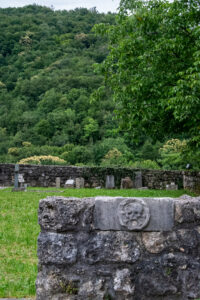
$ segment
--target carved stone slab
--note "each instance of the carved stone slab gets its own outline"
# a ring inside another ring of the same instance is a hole
[[[174,203],[173,199],[169,198],[134,198],[112,197],[96,197],[95,201],[94,218],[95,229],[106,230],[112,230],[145,231],[167,231],[171,230],[174,224]]]
[[[124,199],[118,206],[118,215],[120,224],[126,228],[130,230],[138,230],[142,229],[147,226],[148,222],[149,222],[150,216],[149,208],[143,200],[139,199]]]

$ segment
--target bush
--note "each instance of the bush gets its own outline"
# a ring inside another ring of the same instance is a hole
[[[123,156],[123,157],[125,156],[128,161],[132,159],[133,157],[133,156],[130,150],[126,144],[125,143],[123,138],[119,138],[119,137],[117,138],[108,138],[96,143],[93,147],[94,159],[96,165],[100,164],[110,150],[117,149]]]
[[[130,167],[134,168],[145,169],[160,169],[159,164],[158,166],[157,162],[150,160],[145,160],[141,161],[137,161],[132,163],[130,163]]]
[[[185,169],[187,161],[186,163],[185,158],[185,152],[187,148],[187,144],[186,140],[180,141],[182,140],[176,139],[171,139],[167,141],[160,150],[161,159],[159,161],[162,165],[163,169],[169,170],[172,169]]]
[[[113,148],[106,154],[102,160],[101,165],[102,166],[122,166],[127,164],[127,161],[125,157],[117,148]]]
[[[93,162],[93,155],[92,151],[90,147],[82,146],[78,146],[80,145],[76,146],[70,151],[65,151],[62,155],[71,165],[82,164],[86,165],[87,164]]]
[[[12,147],[8,149],[8,154],[15,156],[18,156],[19,154],[19,148],[15,147]]]
[[[22,164],[28,164],[45,165],[65,165],[66,163],[66,161],[58,157],[54,156],[47,155],[49,156],[34,156],[22,159],[17,163]]]
[[[23,141],[25,142],[22,142],[23,147],[31,147],[32,146],[31,142]]]

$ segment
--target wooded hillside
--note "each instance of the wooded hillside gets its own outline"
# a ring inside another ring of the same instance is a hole
[[[112,92],[107,89],[100,89],[100,101],[91,102],[92,94],[100,87],[104,85],[102,75],[94,72],[94,64],[103,62],[108,54],[107,37],[96,35],[92,29],[95,24],[102,23],[115,25],[115,15],[110,13],[106,14],[100,14],[94,9],[77,9],[70,11],[54,11],[49,8],[36,5],[32,5],[21,8],[14,8],[0,9],[0,162],[18,162],[22,159],[34,156],[42,156],[41,161],[48,163],[60,163],[44,156],[52,155],[64,160],[66,164],[129,165],[156,168],[162,167],[169,168],[184,168],[186,163],[184,150],[185,144],[183,137],[175,136],[167,136],[160,141],[154,142],[145,135],[141,135],[139,142],[135,143],[126,131],[118,131],[118,121],[114,118],[115,105],[112,100]],[[168,152],[177,154],[178,148],[178,162],[175,154],[175,163],[169,163]],[[161,147],[167,142],[171,146],[166,149]],[[188,162],[192,160],[190,155]],[[34,162],[33,158],[28,162]]]

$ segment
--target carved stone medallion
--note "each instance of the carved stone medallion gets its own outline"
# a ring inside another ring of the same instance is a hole
[[[120,224],[130,230],[140,230],[144,228],[148,223],[150,218],[150,214],[149,209],[146,203],[140,199],[125,199],[119,204],[118,209],[118,215]]]

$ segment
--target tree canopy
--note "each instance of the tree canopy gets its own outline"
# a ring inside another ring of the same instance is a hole
[[[105,79],[105,84],[112,89],[117,108],[117,112],[122,130],[129,131],[129,135],[138,140],[143,134],[156,140],[161,140],[175,136],[183,136],[190,139],[190,143],[196,146],[200,145],[200,43],[200,9],[199,2],[195,0],[176,0],[172,2],[160,0],[145,1],[135,0],[121,0],[119,14],[117,18],[117,24],[108,26],[104,24],[96,25],[95,31],[102,36],[106,35],[109,40],[109,54],[100,67]]]
[[[31,5],[20,8],[14,8],[0,9],[0,131],[7,137],[6,142],[0,139],[0,155],[6,154],[9,147],[21,146],[25,140],[35,145],[63,146],[67,143],[86,145],[89,140],[95,142],[107,136],[112,136],[111,129],[116,128],[116,122],[112,120],[114,105],[112,104],[108,93],[104,93],[104,98],[100,104],[90,104],[90,94],[102,84],[102,76],[93,74],[93,63],[102,62],[108,52],[106,38],[97,38],[92,31],[94,24],[100,23],[115,24],[115,14],[101,14],[94,10],[89,10],[82,8],[69,11],[54,11],[49,8],[36,5]],[[111,121],[107,122],[108,117]]]
[[[188,141],[198,145],[199,141],[199,23],[199,8],[196,2],[175,1],[171,3],[152,0],[146,3],[140,1],[122,0],[118,15],[110,13],[104,14],[82,8],[69,11],[54,11],[49,8],[36,5],[30,5],[20,8],[0,9],[0,162],[19,162],[81,164],[124,166],[131,166],[139,168],[153,168],[184,169],[188,162],[195,169],[200,169],[200,149],[188,150]],[[100,65],[101,73],[94,73],[93,64]],[[96,35],[93,29],[94,25],[101,35]],[[98,97],[99,101],[90,101]],[[117,111],[118,119],[114,116]],[[51,156],[55,159],[46,159]]]

